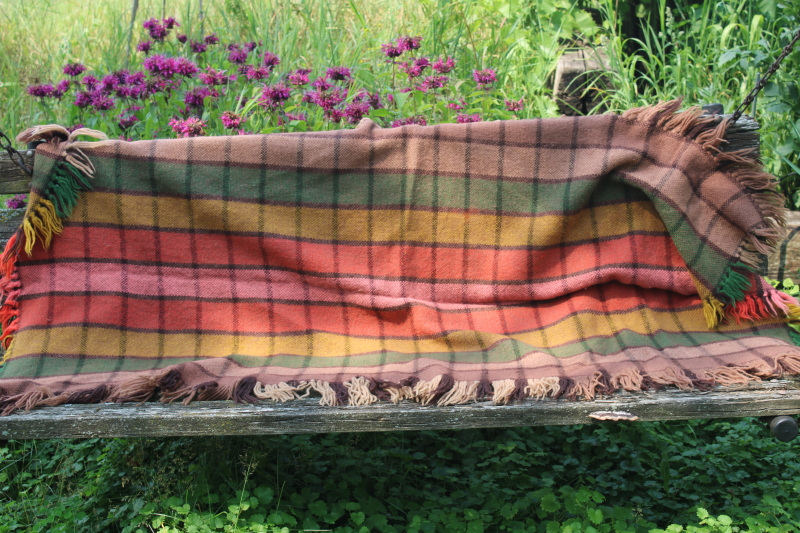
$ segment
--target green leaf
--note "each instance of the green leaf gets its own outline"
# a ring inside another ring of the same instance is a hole
[[[540,504],[541,508],[546,512],[553,513],[557,511],[561,508],[561,504],[557,501],[556,497],[552,492],[542,497]]]
[[[598,509],[588,509],[587,514],[589,518],[594,524],[599,525],[603,520],[603,515],[602,510]]]
[[[351,520],[352,520],[355,524],[360,526],[364,521],[365,519],[365,515],[364,513],[359,511],[360,512],[351,512],[350,515]]]

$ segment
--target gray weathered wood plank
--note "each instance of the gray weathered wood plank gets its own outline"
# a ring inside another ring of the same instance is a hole
[[[595,411],[625,411],[637,416],[642,421],[789,415],[800,414],[800,378],[756,383],[741,389],[719,389],[702,393],[689,391],[663,390],[657,393],[622,393],[592,401],[530,400],[507,406],[495,406],[486,401],[463,406],[427,407],[411,402],[402,402],[396,405],[384,402],[362,407],[322,407],[313,399],[296,400],[282,404],[241,405],[230,402],[196,402],[186,406],[178,404],[164,405],[159,403],[70,405],[37,409],[0,418],[0,439],[10,439],[169,436],[297,434],[304,433],[400,431],[604,423],[635,423],[631,422],[597,422],[588,417]]]

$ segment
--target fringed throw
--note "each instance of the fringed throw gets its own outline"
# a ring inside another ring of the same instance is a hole
[[[88,129],[70,134],[56,125],[30,129],[19,137],[24,141],[40,138],[28,214],[0,260],[2,343],[7,349],[0,371],[0,413],[62,403],[223,400],[283,402],[310,396],[329,406],[412,400],[436,407],[488,399],[502,405],[528,398],[592,399],[621,389],[632,391],[668,386],[705,390],[717,384],[738,385],[800,371],[800,354],[790,322],[800,320],[798,302],[770,287],[753,273],[782,237],[782,199],[750,153],[721,153],[727,123],[670,102],[617,115],[382,129],[365,119],[356,129],[326,132],[146,141],[77,141],[79,135],[103,136]]]

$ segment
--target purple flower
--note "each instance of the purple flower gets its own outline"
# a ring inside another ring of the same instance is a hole
[[[186,43],[188,39],[187,35],[183,34],[179,34],[175,36],[177,37],[176,38],[181,44],[185,44]]]
[[[203,53],[207,50],[207,46],[204,44],[193,40],[193,41],[190,42],[190,47],[191,51],[198,54]]]
[[[417,125],[426,126],[427,124],[425,117],[421,116],[416,116],[412,117],[408,117],[399,119],[392,122],[390,126],[394,128],[406,125],[410,125],[414,124]]]
[[[269,77],[271,73],[271,67],[254,67],[251,65],[247,65],[245,70],[245,74],[248,80],[252,81],[265,79]]]
[[[163,24],[167,29],[172,29],[176,26],[180,26],[180,24],[172,17],[168,17],[162,20]]]
[[[369,93],[368,91],[362,90],[353,99],[353,101],[358,102],[364,102],[370,105],[374,109],[378,109],[383,108],[379,93]]]
[[[204,43],[208,45],[214,45],[218,44],[221,40],[216,36],[215,32],[211,34],[204,37]]]
[[[248,42],[243,45],[243,49],[247,51],[248,53],[253,51],[257,46],[257,43],[253,41],[254,42]]]
[[[169,123],[175,133],[177,133],[179,137],[191,137],[204,136],[206,133],[205,128],[208,126],[199,118],[191,116],[184,120],[181,120],[177,118],[173,118]]]
[[[79,91],[76,95],[76,97],[73,103],[78,107],[82,109],[92,104],[92,93],[88,91]]]
[[[391,42],[390,43],[382,44],[381,49],[382,53],[387,57],[391,59],[398,57],[402,54],[404,50],[399,46]]]
[[[302,113],[292,114],[294,113],[286,113],[286,118],[290,120],[303,121],[307,121],[307,117],[306,114]]]
[[[174,72],[182,76],[186,77],[190,77],[197,73],[199,70],[196,64],[187,58],[185,57],[178,57],[174,58],[173,65]]]
[[[134,105],[128,107],[124,109],[124,113],[134,113],[143,109],[143,107],[141,106]]]
[[[423,56],[418,58],[414,59],[414,65],[422,69],[429,67],[431,64],[428,58]]]
[[[312,102],[327,111],[331,111],[337,105],[343,102],[347,96],[347,91],[339,88],[335,88],[330,91],[318,91],[309,93]]]
[[[216,97],[217,95],[210,89],[206,87],[198,87],[193,89],[186,91],[184,98],[184,102],[188,108],[202,108],[204,103],[204,99],[208,97]]]
[[[98,79],[92,75],[86,75],[80,82],[86,86],[87,90],[92,91],[98,87],[99,83]]]
[[[66,128],[69,133],[72,133],[77,130],[86,127],[82,124],[76,124],[74,125]]]
[[[365,102],[356,102],[354,101],[347,105],[344,111],[344,115],[347,117],[349,123],[354,124],[359,122],[363,117],[369,113],[371,106]]]
[[[240,49],[231,50],[228,56],[228,62],[235,64],[242,64],[246,62],[248,56],[248,52],[244,50]]]
[[[275,109],[281,106],[281,104],[290,98],[291,90],[284,82],[280,82],[274,85],[264,87],[259,102],[263,107],[270,109]]]
[[[244,123],[245,119],[241,115],[231,111],[225,111],[220,117],[224,127],[227,129],[238,129]]]
[[[517,101],[511,100],[505,100],[505,106],[507,110],[513,112],[520,111],[524,109],[523,98]]]
[[[29,95],[40,98],[43,98],[52,96],[55,89],[52,84],[43,84],[39,85],[34,85],[28,86],[26,90]]]
[[[420,48],[421,44],[422,36],[409,37],[411,36],[404,36],[397,39],[398,45],[399,48],[404,51],[410,51],[415,50]]]
[[[69,89],[71,84],[70,80],[65,79],[58,83],[53,92],[51,97],[59,98],[65,94]]]
[[[168,30],[158,19],[152,18],[147,20],[143,23],[143,27],[148,30],[149,35],[154,41],[159,42],[163,41],[168,34]]]
[[[447,57],[446,60],[442,60],[442,58],[437,58],[437,60],[433,63],[432,68],[435,71],[440,74],[446,74],[452,71],[455,67],[455,63],[452,57]]]
[[[326,109],[324,114],[325,118],[331,122],[335,123],[339,123],[344,116],[344,112],[338,109]]]
[[[434,90],[442,88],[449,82],[449,78],[445,76],[440,76],[432,75],[434,76],[429,76],[424,79],[421,85],[424,91],[430,90]]]
[[[152,41],[147,40],[149,41],[144,41],[139,43],[137,46],[137,51],[142,52],[144,52],[146,56],[147,55],[149,54],[152,48]]]
[[[419,66],[414,63],[416,62],[403,62],[400,66],[400,70],[407,74],[410,79],[418,77],[421,75],[424,67]]]
[[[27,196],[24,194],[17,194],[11,198],[6,199],[5,204],[8,209],[20,209],[26,207],[27,203]]]
[[[209,86],[224,85],[229,82],[229,77],[225,75],[224,71],[214,69],[210,67],[205,71],[200,73],[199,76],[201,82]],[[235,81],[235,76],[230,77],[230,81]]]
[[[275,68],[275,67],[281,63],[280,58],[276,55],[270,52],[265,52],[263,56],[262,64],[271,70]]]
[[[497,81],[495,71],[492,69],[486,69],[482,70],[473,70],[473,78],[480,88],[487,89],[489,85],[493,84]]]
[[[333,81],[347,81],[352,78],[350,69],[346,67],[340,66],[335,67],[331,67],[327,69],[325,77]]]
[[[456,118],[457,123],[470,123],[479,122],[482,120],[480,114],[458,114]]]
[[[168,79],[173,77],[175,73],[175,59],[159,54],[144,59],[143,67],[153,75]]]
[[[111,98],[104,93],[100,91],[96,91],[92,96],[91,101],[91,105],[97,110],[101,111],[108,110],[114,107],[115,103]]]
[[[298,69],[293,73],[288,76],[289,83],[296,86],[300,86],[305,85],[309,83],[309,78],[308,74],[312,71],[309,69]]]
[[[139,120],[135,115],[131,114],[126,116],[125,114],[121,114],[117,117],[120,122],[118,122],[121,129],[126,130],[132,127],[135,123],[139,121]]]
[[[63,68],[63,73],[69,76],[76,77],[87,70],[85,66],[79,63],[73,63],[71,64],[66,64]]]
[[[466,101],[462,98],[461,98],[458,103],[451,103],[447,104],[448,108],[455,111],[459,111],[463,110],[466,106]]]
[[[100,83],[100,88],[99,90],[105,93],[110,93],[117,89],[120,83],[117,77],[112,74],[104,76]]]
[[[332,86],[325,78],[319,77],[312,83],[312,87],[313,87],[320,91],[325,91],[329,90]]]
[[[124,82],[130,85],[138,85],[145,82],[145,73],[141,71],[137,71],[132,73],[128,73],[125,77]]]
[[[236,134],[239,135],[253,135],[253,133],[249,131],[243,129],[239,129]]]

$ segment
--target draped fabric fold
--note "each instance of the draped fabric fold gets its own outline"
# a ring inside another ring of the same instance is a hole
[[[675,101],[629,111],[621,115],[381,128],[366,118],[356,129],[322,132],[144,141],[78,141],[79,135],[104,136],[89,129],[70,133],[58,126],[33,127],[19,135],[22,141],[40,139],[28,212],[0,261],[2,342],[7,349],[0,371],[0,413],[44,405],[114,401],[286,401],[311,395],[327,406],[408,400],[447,406],[485,399],[504,404],[526,398],[592,399],[599,394],[672,386],[688,389],[737,384],[800,371],[800,355],[792,322],[800,318],[796,300],[768,286],[755,272],[783,235],[783,199],[750,153],[720,151],[727,123]]]

